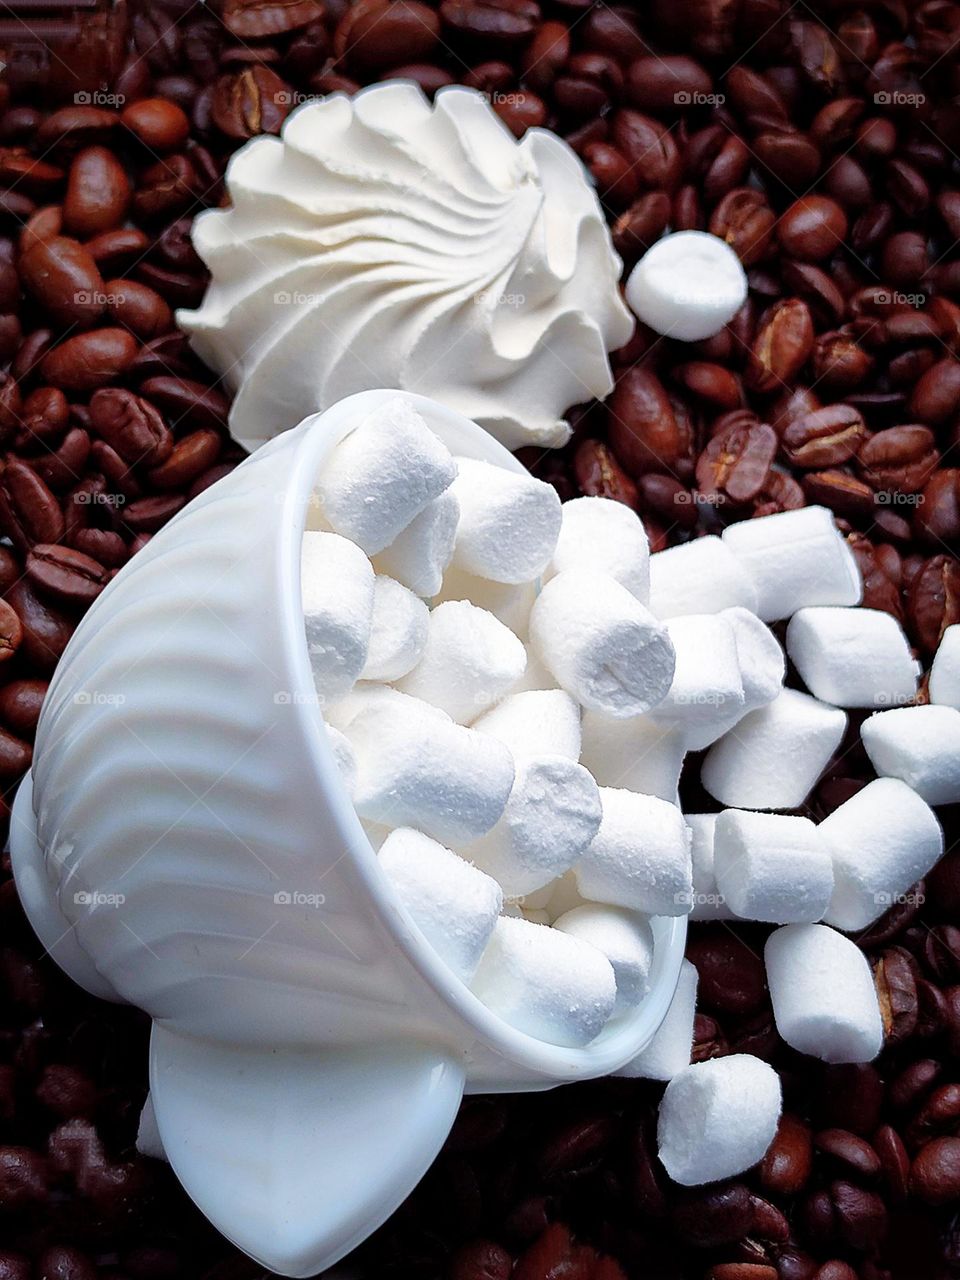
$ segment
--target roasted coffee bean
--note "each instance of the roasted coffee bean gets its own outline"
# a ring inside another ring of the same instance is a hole
[[[13,733],[25,740],[32,740],[48,685],[47,681],[29,678],[14,680],[0,687],[0,718]],[[10,605],[0,601],[0,645],[4,644],[4,636],[8,637],[15,627],[18,645],[21,632],[19,620]]]
[[[108,327],[92,330],[67,339],[47,352],[40,361],[39,368],[41,376],[52,385],[66,391],[85,392],[92,391],[118,379],[128,369],[136,354],[137,341],[127,330]]]
[[[43,602],[25,580],[20,580],[7,590],[7,600],[16,611],[22,626],[21,653],[37,671],[43,674],[50,673],[59,659],[73,631],[73,623],[56,608]]]
[[[14,609],[4,601],[0,600],[0,662],[6,662],[16,653],[22,639],[22,627],[19,619]]]
[[[171,376],[154,376],[141,383],[141,392],[167,414],[174,425],[183,425],[201,429],[205,428],[216,429],[226,425],[229,404],[225,397],[215,389],[190,379]]]
[[[910,1158],[899,1135],[891,1125],[887,1124],[881,1126],[872,1137],[872,1145],[880,1160],[882,1180],[889,1198],[896,1203],[905,1200],[909,1192]]]
[[[777,435],[768,424],[752,421],[735,420],[714,434],[697,461],[696,474],[698,488],[713,500],[729,501],[736,505],[744,504],[757,496],[764,487],[778,447]]]
[[[940,554],[926,561],[908,586],[907,601],[907,615],[913,637],[929,656],[934,653],[946,628],[960,621],[960,564],[951,556]]]
[[[759,1173],[761,1184],[767,1192],[779,1197],[796,1195],[806,1184],[810,1176],[813,1158],[812,1136],[809,1127],[799,1119],[788,1112],[783,1112],[774,1140],[760,1164]]]
[[[914,527],[919,536],[934,546],[952,545],[960,539],[960,469],[943,469],[933,473],[920,494],[922,500],[916,508],[914,516]]]
[[[80,151],[72,160],[63,207],[64,228],[70,234],[85,240],[116,229],[123,222],[130,200],[131,184],[123,165],[115,154],[105,147],[95,146]]]
[[[35,242],[21,257],[20,274],[26,288],[60,325],[87,329],[95,324],[104,311],[105,304],[103,279],[92,257],[78,241],[63,236],[55,236]]]
[[[144,398],[119,388],[103,389],[96,391],[90,401],[90,428],[117,452],[130,465],[158,466],[170,456],[174,443],[173,437],[154,405]]]
[[[163,152],[177,150],[186,140],[189,133],[189,120],[181,108],[167,98],[144,98],[125,107],[120,118],[123,124],[152,152]]]
[[[940,456],[933,433],[923,425],[905,425],[878,432],[864,440],[859,449],[857,460],[864,479],[875,489],[915,493],[921,489],[939,464]]]
[[[641,366],[634,366],[621,377],[609,401],[608,436],[615,455],[632,476],[638,477],[649,471],[674,470],[682,457],[689,452],[691,441],[675,416],[663,385],[656,376]]]
[[[863,1180],[874,1181],[880,1173],[880,1160],[876,1153],[866,1140],[848,1131],[840,1129],[828,1129],[821,1131],[814,1136],[814,1145],[817,1151],[829,1159],[835,1168],[839,1167],[847,1177],[856,1177]]]
[[[947,357],[937,362],[922,376],[913,391],[910,401],[910,412],[921,422],[938,425],[955,413],[960,402],[960,361]]]
[[[885,950],[878,962],[875,973],[875,986],[884,1026],[885,1043],[889,1046],[909,1037],[917,1027],[918,1013],[918,995],[916,981],[915,964],[907,951],[897,947]]]
[[[92,602],[107,583],[109,575],[102,565],[83,553],[62,545],[36,544],[26,557],[26,574],[36,589],[48,598],[60,604],[86,605]]]
[[[844,404],[835,404],[818,409],[794,419],[784,430],[781,439],[783,450],[790,462],[797,466],[815,468],[829,468],[841,465],[857,454],[862,447],[866,436],[866,427],[862,417],[856,409]]]
[[[712,1248],[738,1240],[749,1233],[753,1217],[751,1199],[747,1187],[741,1183],[729,1183],[710,1188],[684,1191],[677,1195],[670,1217],[672,1227],[676,1233],[701,1248]]]
[[[587,496],[595,496],[616,500],[636,510],[638,503],[638,492],[636,484],[621,466],[608,446],[593,439],[584,441],[578,446],[574,461],[574,472],[580,492]]]
[[[910,1186],[913,1193],[926,1202],[935,1205],[947,1204],[960,1198],[960,1138],[954,1137],[935,1138],[923,1147],[913,1161],[910,1174]]]
[[[830,257],[842,248],[848,231],[848,220],[841,206],[834,200],[818,195],[801,196],[785,210],[777,225],[777,236],[784,252],[803,261],[820,262]]]
[[[729,192],[717,206],[710,218],[708,230],[728,243],[746,267],[752,266],[766,257],[771,245],[776,217],[761,193],[751,188],[739,187]]]
[[[688,957],[698,970],[700,999],[705,1006],[722,1014],[744,1015],[755,1012],[763,1003],[767,994],[765,973],[762,961],[757,954],[735,935],[722,928],[707,925],[692,936],[688,946]]]
[[[17,460],[7,462],[0,474],[0,526],[7,537],[20,549],[27,550],[35,544],[59,540],[64,528],[63,516],[57,498],[32,468]]]

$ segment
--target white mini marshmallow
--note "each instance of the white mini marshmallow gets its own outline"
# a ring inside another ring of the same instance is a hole
[[[723,532],[723,542],[742,563],[755,582],[758,593],[758,616],[766,622],[790,617],[802,607],[830,605],[848,606],[858,604],[862,596],[862,579],[851,549],[837,528],[832,513],[825,507],[811,506],[731,524]]]
[[[463,854],[499,882],[508,896],[515,897],[541,889],[569,869],[587,848],[601,825],[601,802],[598,787],[586,768],[561,755],[517,756],[515,781],[502,818],[485,837],[462,848]]]
[[[434,601],[435,605],[448,601],[467,600],[491,613],[521,639],[525,641],[528,637],[529,616],[537,594],[537,586],[533,581],[517,584],[501,583],[469,574],[451,566],[445,573],[439,593]]]
[[[436,498],[453,483],[457,469],[451,454],[408,401],[400,396],[375,410],[337,445],[322,471],[316,487],[322,510],[332,528],[360,546],[370,556],[389,546],[431,500]]]
[[[616,998],[616,981],[611,964],[595,947],[550,927],[501,916],[472,983],[472,990],[490,1009],[519,1030],[549,1043],[569,1047],[581,1047],[595,1039],[612,1013]]]
[[[726,904],[739,918],[778,924],[816,922],[823,918],[833,892],[834,878],[830,855],[818,838],[817,826],[807,818],[729,809],[719,815],[715,826],[714,869],[717,886]]]
[[[733,913],[718,887],[715,872],[714,844],[718,814],[687,814],[683,816],[691,832],[691,849],[693,892],[690,921],[700,921],[733,918]]]
[[[544,586],[531,612],[530,635],[534,650],[561,686],[584,706],[617,717],[635,716],[657,705],[667,693],[673,678],[675,661],[673,647],[662,624],[615,579],[570,570],[556,576]]]
[[[680,729],[671,722],[657,720],[648,715],[618,719],[587,709],[582,717],[582,761],[601,786],[618,788],[675,801],[685,753],[684,737]]]
[[[353,719],[365,708],[391,699],[395,701],[403,696],[391,687],[371,681],[359,681],[344,697],[324,708],[323,719],[327,724],[345,733]]]
[[[733,607],[742,607],[756,613],[758,603],[756,587],[747,571],[719,537],[708,535],[657,553],[650,557],[650,610],[661,619],[690,614],[715,613]]]
[[[348,739],[343,733],[331,724],[325,726],[329,743],[333,752],[335,762],[347,793],[352,797],[356,788],[357,776],[357,767],[355,755]]]
[[[671,1178],[685,1187],[719,1181],[744,1172],[761,1161],[776,1135],[782,1103],[780,1079],[776,1071],[764,1061],[749,1054],[734,1054],[689,1065],[670,1080],[661,1100],[658,1123],[658,1156]]]
[[[853,708],[903,705],[916,697],[920,667],[913,657],[905,632],[893,616],[882,610],[820,606],[800,609],[791,619],[786,634],[787,651],[802,680],[815,697],[838,706]]]
[[[575,872],[570,870],[546,887],[541,892],[548,894],[545,907],[553,921],[576,907],[584,904],[584,899],[580,892]]]
[[[420,661],[397,685],[401,691],[429,702],[443,710],[459,723],[469,724],[506,694],[522,675],[526,664],[526,651],[517,637],[491,614],[467,601],[448,601],[430,611],[427,638]]]
[[[514,687],[513,694],[528,691],[555,690],[559,687],[555,678],[543,664],[538,656],[528,644],[526,648],[527,654],[527,664],[523,675]]]
[[[681,963],[678,983],[666,1016],[647,1047],[614,1074],[623,1077],[668,1081],[690,1064],[694,1031],[698,974],[694,965],[685,959]]]
[[[135,1145],[138,1152],[142,1155],[156,1159],[163,1160],[167,1159],[160,1134],[152,1099],[152,1095],[148,1092],[141,1113]]]
[[[735,728],[711,747],[701,768],[701,781],[711,795],[724,805],[738,808],[791,809],[799,807],[818,780],[843,737],[847,722],[846,714],[803,693],[786,688],[770,704],[746,715]]]
[[[720,614],[733,628],[742,683],[744,691],[746,710],[753,710],[769,703],[778,696],[784,684],[785,670],[785,656],[779,641],[770,628],[748,609],[741,607],[724,609]]]
[[[360,677],[365,680],[393,681],[407,674],[419,661],[426,645],[429,621],[429,610],[423,601],[409,589],[390,577],[378,575],[375,581],[371,632],[367,660]]]
[[[899,778],[911,787],[931,806],[960,802],[960,710],[947,706],[922,705],[884,711],[869,717],[861,726],[861,738],[866,751],[878,775]]]
[[[378,862],[404,906],[428,941],[459,978],[467,983],[472,978],[493,932],[502,907],[502,891],[496,882],[440,844],[413,828],[399,828],[391,833],[380,847]]]
[[[960,709],[960,623],[947,627],[944,631],[930,670],[928,689],[931,703]]]
[[[896,778],[877,778],[832,812],[819,824],[819,836],[833,859],[835,888],[824,920],[844,931],[862,930],[874,922],[936,864],[944,850],[943,832],[934,812],[910,786]]]
[[[456,495],[449,489],[429,503],[375,559],[376,572],[395,578],[420,597],[429,598],[435,596],[442,584],[444,571],[451,560],[460,510]]]
[[[616,1002],[614,1012],[634,1007],[642,1001],[649,989],[649,976],[653,959],[654,939],[649,922],[640,914],[621,908],[599,904],[586,904],[560,916],[554,923],[555,928],[594,946],[611,962],[616,980]]]
[[[649,248],[630,273],[624,291],[628,304],[641,321],[658,333],[685,342],[699,341],[717,335],[740,309],[747,297],[747,279],[739,258],[725,240],[706,232],[687,230],[665,235]]]
[[[678,916],[689,913],[692,896],[692,867],[690,855],[690,833],[677,806],[659,798],[617,789],[600,788],[603,815],[599,831],[575,868],[579,890],[585,899],[633,908],[647,914]]]
[[[499,582],[518,584],[537,578],[548,564],[556,546],[561,524],[561,503],[553,487],[528,474],[521,474],[481,461],[457,458],[458,476],[452,488],[461,506],[454,553],[454,565],[462,571]]]
[[[435,708],[392,690],[392,697],[371,700],[344,728],[356,755],[358,772],[354,804],[361,818],[389,826],[416,826],[441,842],[452,845],[475,839],[489,831],[501,818],[514,782],[514,761],[508,750],[495,739],[456,724]]]
[[[872,1062],[883,1044],[883,1026],[871,969],[865,955],[853,941],[822,924],[786,925],[770,934],[765,947],[767,977],[777,1030],[786,1043],[798,1051],[832,1064]]]
[[[551,754],[562,756],[574,762],[579,761],[581,750],[581,727],[580,708],[564,690],[552,689],[513,693],[478,719],[473,727],[498,739],[517,757]]]
[[[543,576],[545,580],[567,570],[585,570],[614,578],[645,605],[649,598],[649,544],[646,532],[638,515],[623,503],[600,497],[582,497],[563,503],[561,531],[551,562]]]
[[[716,740],[720,725],[739,719],[745,712],[745,697],[733,625],[721,614],[690,614],[667,620],[664,625],[676,653],[675,674],[668,693],[652,714],[655,719],[674,723],[681,730],[687,750],[700,750]]]
[[[301,551],[301,597],[310,662],[317,694],[323,706],[347,694],[360,675],[367,660],[374,600],[374,573],[370,562],[357,545],[338,534],[309,530],[303,535]]]

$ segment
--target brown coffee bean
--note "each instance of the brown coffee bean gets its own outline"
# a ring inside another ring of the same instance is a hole
[[[32,740],[49,683],[44,680],[26,678],[12,681],[0,688],[0,718],[13,733],[24,740]],[[19,620],[12,607],[0,601],[0,645],[7,632],[7,611],[12,617],[9,621],[15,623],[18,640],[22,632]]]
[[[921,489],[941,461],[932,431],[920,425],[905,425],[886,429],[865,440],[859,449],[858,462],[865,480],[878,490],[895,490],[907,493],[914,493]]]
[[[827,1129],[819,1132],[814,1136],[814,1146],[823,1156],[827,1157],[848,1176],[854,1176],[870,1181],[874,1180],[880,1173],[880,1160],[876,1153],[866,1140],[846,1130],[840,1129]]]
[[[513,1269],[513,1258],[499,1245],[489,1240],[480,1240],[464,1245],[456,1254],[451,1264],[449,1274],[451,1280],[509,1280]]]
[[[183,424],[196,428],[221,428],[226,425],[229,408],[229,403],[220,391],[190,379],[167,376],[148,377],[141,385],[141,391],[167,415],[175,426]]]
[[[929,654],[934,653],[946,628],[960,621],[960,566],[952,556],[938,555],[925,562],[908,587],[908,614],[913,634],[922,648]]]
[[[131,185],[123,166],[114,153],[101,145],[79,151],[71,163],[63,209],[64,228],[71,234],[85,240],[89,238],[118,228],[124,220],[131,196]]]
[[[910,399],[910,411],[919,421],[935,425],[942,423],[955,413],[960,402],[960,361],[946,357],[933,365],[919,380]]]
[[[711,215],[708,230],[728,243],[746,268],[752,266],[766,257],[770,249],[776,218],[761,193],[751,188],[741,187],[731,191],[724,197]]]
[[[807,473],[802,482],[805,494],[811,503],[828,506],[837,515],[849,520],[868,520],[875,514],[876,496],[871,488],[848,471],[841,469],[830,469],[822,471]]]
[[[614,114],[611,124],[611,141],[636,168],[641,186],[645,189],[672,192],[679,183],[682,173],[682,160],[674,138],[668,129],[654,118],[629,109],[621,109]]]
[[[54,493],[61,494],[80,480],[89,457],[91,444],[88,432],[82,428],[77,427],[67,432],[62,440],[53,451],[41,454],[32,464],[36,472]]]
[[[105,388],[96,392],[89,402],[91,429],[105,441],[128,465],[153,467],[161,464],[170,456],[174,443],[173,437],[155,406],[144,398],[119,388]]]
[[[165,98],[145,98],[126,106],[121,113],[121,122],[148,148],[154,152],[174,151],[181,146],[188,136],[190,127],[189,121],[182,108]]]
[[[636,510],[638,503],[637,487],[621,466],[607,445],[599,441],[588,439],[579,444],[574,460],[574,471],[579,489],[584,495],[603,497],[621,502]]]
[[[147,341],[169,331],[173,323],[172,312],[165,300],[154,290],[138,281],[120,278],[107,281],[104,286],[107,302],[107,310],[111,320],[127,328],[140,340]]]
[[[440,16],[444,27],[476,48],[489,49],[509,49],[529,39],[536,31],[539,20],[539,6],[534,3],[520,2],[514,8],[508,4],[499,4],[494,0],[443,0],[440,6]]]
[[[908,951],[898,947],[886,949],[879,960],[875,972],[875,986],[882,1017],[886,1045],[890,1046],[912,1035],[917,1026],[918,1014],[918,998],[915,965]]]
[[[38,671],[44,674],[51,672],[59,659],[73,631],[73,623],[57,609],[41,600],[25,579],[14,584],[7,592],[7,599],[16,611],[22,626],[21,654]]]
[[[120,377],[131,364],[137,352],[137,341],[127,330],[107,327],[93,330],[67,339],[44,355],[40,362],[40,375],[54,386],[64,390],[82,392],[95,390]]]
[[[59,540],[64,528],[63,516],[57,499],[34,470],[21,461],[11,460],[4,466],[0,479],[0,526],[16,547],[26,551],[35,544]]]
[[[0,663],[5,662],[15,654],[22,639],[22,628],[19,618],[14,610],[6,601],[0,600]]]
[[[866,436],[866,425],[857,410],[846,404],[837,404],[820,408],[796,418],[784,429],[781,439],[785,455],[795,466],[815,468],[829,468],[839,466],[857,454]]]
[[[243,141],[261,133],[278,134],[283,121],[290,112],[294,98],[289,86],[274,72],[266,66],[255,65],[237,73],[221,76],[214,86],[211,107],[212,121],[227,137]]]
[[[22,254],[42,241],[60,235],[63,228],[62,206],[48,206],[34,211],[26,221],[20,234],[19,247]]]
[[[150,244],[149,238],[144,232],[134,228],[118,228],[95,236],[86,242],[86,248],[104,276],[115,274],[141,257]]]
[[[794,1196],[806,1185],[812,1171],[813,1149],[811,1132],[808,1126],[787,1111],[781,1117],[775,1137],[759,1167],[760,1182],[766,1191],[777,1196]]]
[[[914,528],[919,536],[934,546],[955,543],[960,537],[960,470],[951,468],[935,471],[924,487],[920,496],[922,500],[914,512]]]
[[[745,1185],[740,1182],[711,1188],[683,1192],[675,1197],[670,1217],[671,1225],[676,1234],[701,1248],[717,1247],[738,1240],[749,1233],[752,1220],[751,1198]]]
[[[37,591],[59,604],[87,606],[98,596],[110,577],[105,568],[90,557],[69,547],[49,544],[36,544],[28,553],[26,561],[26,574]]]
[[[675,470],[680,459],[688,453],[691,443],[687,433],[678,421],[662,384],[657,377],[642,366],[634,366],[621,376],[609,400],[608,436],[616,458],[635,479],[649,471]]]
[[[128,504],[123,510],[123,521],[133,533],[153,533],[160,529],[170,518],[186,504],[185,496],[169,494],[144,497]]]
[[[41,304],[58,324],[83,328],[93,326],[104,311],[103,279],[90,254],[78,241],[66,237],[56,236],[35,243],[20,259],[20,274],[26,288]]]
[[[772,427],[764,423],[735,420],[713,435],[697,462],[696,473],[698,488],[712,499],[727,500],[737,505],[749,502],[762,491],[777,451],[778,439]]]
[[[745,377],[747,386],[761,394],[783,390],[797,375],[810,356],[814,342],[814,330],[809,308],[801,299],[791,298],[777,303],[765,317],[752,347]]]
[[[817,262],[826,259],[842,248],[848,231],[848,221],[842,207],[834,200],[818,195],[809,195],[801,197],[788,207],[779,220],[777,234],[784,252],[803,261]]]
[[[707,1273],[707,1280],[778,1280],[778,1271],[776,1267],[764,1264],[741,1262],[715,1264]]]
[[[206,429],[189,434],[177,442],[164,462],[150,471],[147,478],[154,487],[162,490],[187,488],[201,474],[214,464],[220,454],[221,438],[217,432]]]
[[[698,970],[700,999],[703,1005],[721,1014],[727,1013],[737,1016],[753,1013],[762,1006],[766,998],[766,983],[763,962],[742,940],[726,930],[715,926],[706,926],[690,939],[687,950],[688,957]]]
[[[900,1202],[907,1198],[909,1187],[910,1158],[902,1141],[895,1129],[889,1123],[880,1127],[873,1136],[872,1145],[880,1160],[882,1179],[889,1197],[895,1202]]]
[[[641,57],[632,62],[627,72],[626,89],[627,98],[633,106],[644,112],[672,114],[701,105],[702,99],[713,92],[713,84],[710,74],[698,63],[687,56],[665,55],[661,57]]]
[[[670,218],[671,206],[669,196],[664,192],[652,191],[640,196],[627,210],[618,217],[612,228],[612,234],[615,247],[622,257],[632,262],[661,236]]]
[[[124,564],[128,558],[128,548],[118,533],[108,530],[93,528],[80,528],[73,535],[70,545],[108,568],[117,568]]]
[[[440,20],[435,10],[416,0],[394,0],[393,3],[363,9],[350,24],[347,58],[351,70],[364,75],[374,74],[407,63],[428,60],[436,47],[440,31]]]
[[[910,1183],[912,1192],[927,1203],[935,1205],[947,1204],[960,1198],[960,1137],[941,1137],[927,1143],[916,1156],[911,1167]]]

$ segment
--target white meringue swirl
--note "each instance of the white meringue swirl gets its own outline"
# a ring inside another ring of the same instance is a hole
[[[233,208],[206,212],[194,221],[194,244],[213,277],[200,309],[177,316],[199,354],[236,392],[230,423],[234,436],[251,448],[351,393],[379,386],[415,391],[437,399],[481,424],[507,446],[564,444],[570,433],[562,413],[573,404],[609,394],[613,382],[607,353],[628,341],[634,325],[617,289],[620,268],[597,197],[575,152],[551,132],[533,128],[517,143],[481,94],[457,86],[439,91],[433,107],[415,85],[398,81],[306,104],[287,119],[282,138],[255,138],[232,159],[226,175]]]

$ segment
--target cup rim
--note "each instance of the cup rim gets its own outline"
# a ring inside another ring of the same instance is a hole
[[[473,456],[524,474],[527,470],[506,448],[465,416],[429,398],[405,391],[387,389],[359,392],[302,421],[294,430],[303,436],[296,445],[281,506],[276,569],[284,662],[291,678],[289,687],[309,696],[294,697],[292,711],[298,724],[303,746],[330,804],[331,816],[381,922],[414,969],[472,1036],[508,1061],[524,1070],[556,1080],[575,1080],[607,1074],[626,1064],[647,1046],[665,1017],[679,980],[687,929],[687,916],[654,917],[656,978],[642,1004],[619,1018],[621,1026],[604,1028],[596,1040],[581,1048],[556,1045],[515,1028],[481,1001],[444,961],[412,921],[379,866],[377,856],[341,783],[323,719],[310,697],[314,690],[303,623],[300,574],[301,548],[311,497],[324,456],[376,406],[398,395],[409,401],[446,442]]]

